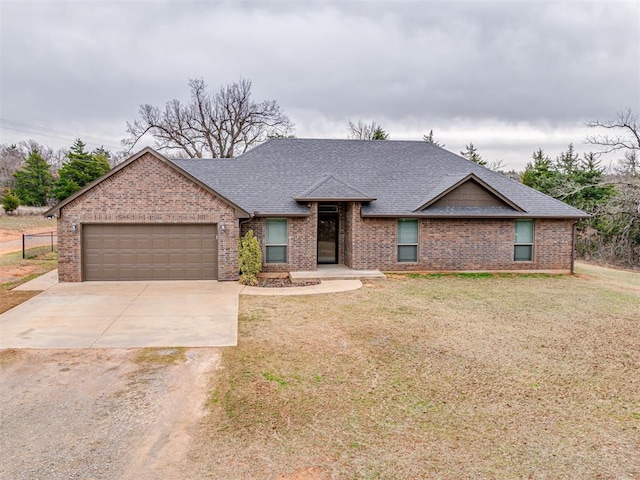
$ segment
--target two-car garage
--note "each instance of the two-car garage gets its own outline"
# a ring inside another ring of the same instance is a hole
[[[85,224],[82,228],[82,260],[83,280],[88,281],[104,280],[117,281],[144,280],[214,280],[218,278],[217,226],[212,224]]]

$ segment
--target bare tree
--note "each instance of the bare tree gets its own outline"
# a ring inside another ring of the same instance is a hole
[[[640,124],[638,120],[638,115],[633,113],[629,107],[628,109],[618,112],[613,120],[602,121],[598,120],[591,120],[586,122],[586,126],[590,128],[600,128],[612,133],[607,133],[589,136],[586,139],[587,143],[600,146],[603,153],[622,152],[624,158],[619,160],[621,168],[627,173],[633,176],[640,176],[640,159],[638,158],[640,154]]]
[[[21,166],[25,156],[21,149],[17,145],[13,144],[9,145],[3,144],[0,147],[0,187],[12,187],[14,183],[14,174]]]
[[[190,103],[184,104],[175,99],[166,103],[164,110],[148,104],[140,106],[138,119],[127,123],[127,132],[131,135],[122,142],[129,152],[147,132],[154,137],[156,149],[171,152],[178,152],[192,158],[200,158],[206,155],[215,158],[229,158],[247,151],[272,136],[288,136],[293,128],[293,124],[283,112],[275,100],[258,102],[251,99],[251,81],[243,79],[220,88],[217,92],[209,93],[203,79],[189,79],[191,94]]]
[[[382,126],[374,121],[366,123],[359,119],[357,123],[355,123],[349,119],[348,126],[348,138],[363,140],[387,140],[389,135],[382,127]]]
[[[602,203],[594,213],[594,217],[600,221],[597,226],[586,233],[592,234],[584,242],[586,252],[595,258],[637,268],[640,264],[640,125],[637,114],[633,113],[630,108],[617,113],[614,119],[606,121],[595,120],[586,122],[587,127],[604,129],[605,133],[587,137],[586,142],[600,146],[603,153],[622,153],[622,158],[618,159],[617,173],[610,175],[607,180],[615,189],[615,194],[607,203]]]

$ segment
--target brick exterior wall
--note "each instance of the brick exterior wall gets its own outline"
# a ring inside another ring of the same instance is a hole
[[[82,281],[81,241],[83,224],[109,223],[129,223],[136,224],[147,223],[192,224],[197,223],[218,224],[218,280],[238,280],[238,240],[239,227],[234,208],[191,181],[151,154],[147,153],[100,183],[62,208],[58,222],[58,268],[60,281],[73,282]],[[73,232],[72,223],[78,225],[78,233]],[[222,223],[226,226],[224,234],[219,230]]]
[[[266,252],[265,248],[266,232],[266,217],[257,217],[250,220],[241,222],[241,234],[245,235],[247,231],[252,230],[258,239],[262,249],[263,257],[263,272],[277,272],[300,271],[317,270],[317,203],[312,203],[311,208],[311,215],[306,217],[288,217],[288,246],[287,251],[288,263],[278,264],[266,263]]]
[[[513,261],[515,224],[514,219],[420,219],[419,227],[418,263],[397,263],[397,219],[361,218],[354,214],[351,219],[357,226],[353,234],[352,256],[350,267],[357,269],[379,269],[389,271],[414,271],[418,270],[437,271],[494,270],[559,270],[570,271],[573,253],[572,236],[573,220],[534,220],[534,245],[533,262],[517,262]]]
[[[513,261],[514,247],[515,221],[511,219],[419,219],[418,263],[397,263],[397,218],[361,218],[359,203],[347,203],[340,206],[339,261],[354,269],[379,269],[385,271],[426,271],[555,270],[570,271],[573,253],[572,236],[573,220],[534,219],[534,250],[532,262],[517,262]],[[317,270],[317,205],[313,204],[311,217],[289,219],[289,264],[263,264],[263,272]],[[265,235],[265,218],[256,218],[242,224],[242,235],[252,228],[264,251]]]

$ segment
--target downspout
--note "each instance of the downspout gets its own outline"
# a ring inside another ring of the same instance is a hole
[[[575,244],[576,246],[576,229],[577,221],[574,221],[572,227],[572,244],[571,265],[571,274],[574,274],[575,272],[574,266],[575,262],[576,249]]]
[[[239,219],[239,229],[238,233],[240,237],[241,235],[241,230],[243,223],[249,222],[249,221],[253,220],[255,215],[254,213],[250,213],[250,217],[245,219]]]

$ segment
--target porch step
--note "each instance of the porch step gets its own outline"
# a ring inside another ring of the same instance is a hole
[[[312,271],[305,271],[289,272],[289,276],[292,281],[315,280],[341,280],[386,279],[386,276],[378,270],[354,270],[342,265],[335,265],[327,266],[318,266],[318,270]]]

